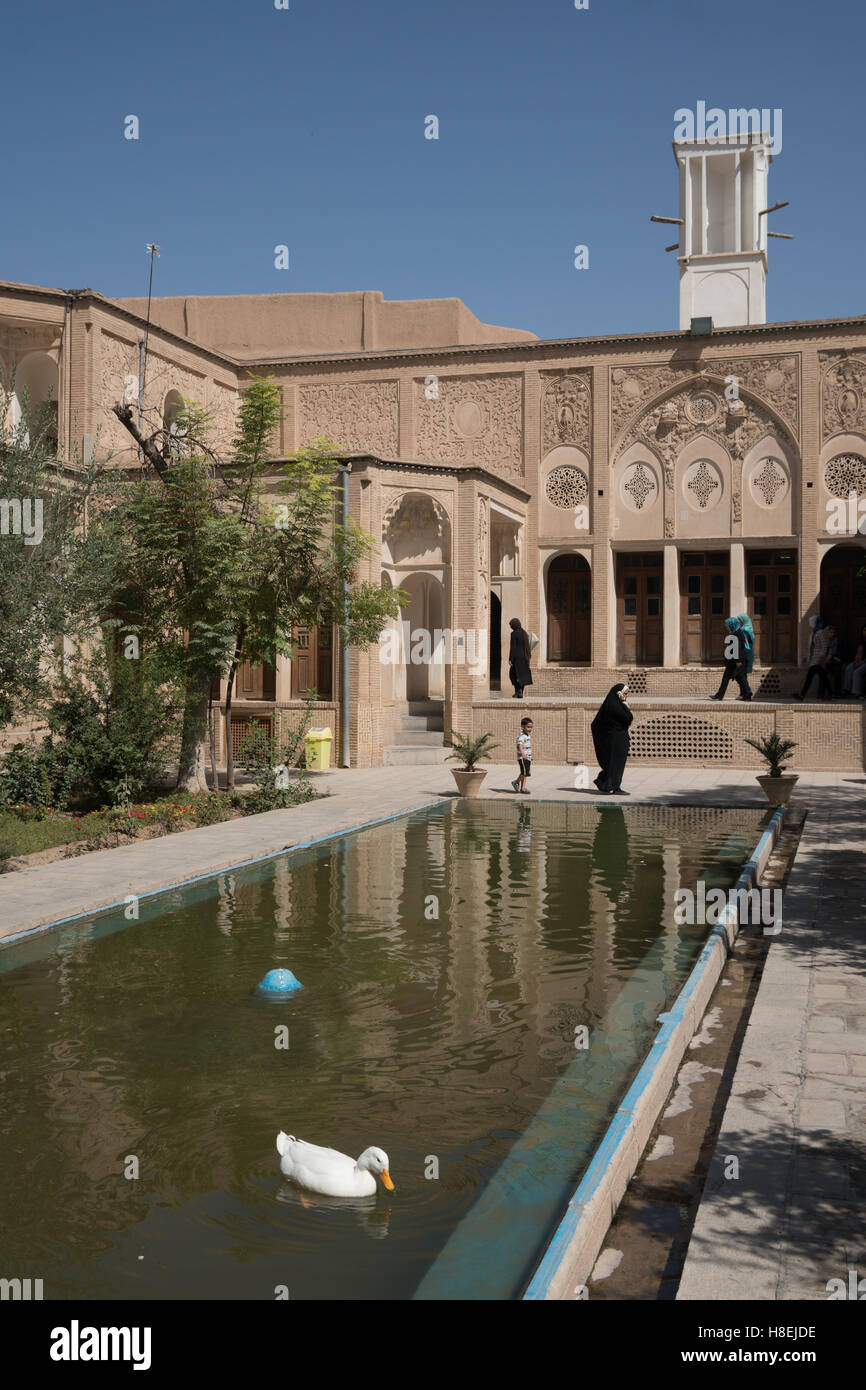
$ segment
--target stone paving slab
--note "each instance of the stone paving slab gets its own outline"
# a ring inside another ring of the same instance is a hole
[[[691,1238],[678,1294],[678,1299],[827,1300],[829,1279],[847,1280],[850,1268],[866,1275],[866,1036],[859,1026],[866,1013],[866,914],[863,907],[863,839],[866,817],[861,781],[851,776],[834,789],[828,785],[809,787],[810,809],[784,901],[785,918],[781,934],[771,944]],[[725,1159],[735,1154],[740,1172],[735,1181],[724,1177]],[[784,997],[797,1007],[778,1007]]]

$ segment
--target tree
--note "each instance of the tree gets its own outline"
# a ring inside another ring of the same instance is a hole
[[[87,504],[104,470],[103,464],[58,463],[53,433],[55,419],[49,403],[35,410],[24,392],[19,423],[12,424],[11,402],[14,384],[0,380],[0,727],[33,710],[49,693],[63,636],[70,636],[80,620],[79,595],[71,578],[75,545],[82,528]]]
[[[215,678],[226,677],[231,690],[241,662],[274,661],[279,654],[290,655],[292,629],[298,625],[343,622],[344,585],[348,585],[347,628],[349,644],[366,645],[376,641],[387,620],[397,616],[404,594],[357,581],[358,564],[371,550],[373,540],[352,522],[344,527],[334,516],[340,463],[333,447],[320,440],[283,462],[274,462],[272,440],[281,410],[279,387],[272,377],[254,377],[241,393],[236,436],[226,458],[212,446],[207,414],[188,400],[170,432],[160,425],[146,433],[138,428],[130,405],[116,405],[113,411],[141,449],[146,472],[139,482],[119,491],[112,506],[101,514],[90,543],[99,556],[96,568],[115,567],[103,619],[140,634],[142,643],[158,647],[182,676],[184,707],[178,785],[192,792],[205,789],[205,741],[209,691]]]

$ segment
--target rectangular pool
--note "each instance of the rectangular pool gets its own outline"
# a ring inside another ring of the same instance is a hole
[[[707,926],[674,925],[674,892],[685,886],[733,886],[768,817],[757,811],[507,801],[451,802],[142,901],[137,922],[114,910],[0,949],[2,1072],[0,1234],[3,1276],[43,1279],[45,1299],[273,1299],[282,1286],[292,1299],[519,1298],[573,1187],[655,1036],[657,1014],[674,1000],[707,937]],[[280,1175],[274,1140],[279,1129],[356,1156],[371,1143],[386,1149],[397,1191],[353,1202],[299,1196]],[[305,987],[287,1001],[266,1001],[254,989],[273,966],[288,966]]]

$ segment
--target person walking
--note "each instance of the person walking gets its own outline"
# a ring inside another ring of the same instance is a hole
[[[512,783],[513,790],[519,794],[530,794],[529,790],[526,785],[526,780],[531,774],[532,753],[531,738],[533,723],[532,718],[526,717],[521,720],[521,729],[517,739],[518,777]]]
[[[740,617],[730,616],[724,622],[729,634],[725,640],[725,652],[726,660],[722,678],[718,691],[709,698],[719,701],[723,700],[728,685],[732,679],[739,685],[740,697],[745,702],[751,701],[752,695],[747,676],[747,668],[748,654],[746,638],[742,629]]]
[[[622,682],[611,687],[591,725],[592,739],[600,771],[594,781],[600,792],[606,794],[628,795],[622,788],[621,783],[630,747],[628,729],[634,717],[627,704],[628,686]]]
[[[831,626],[827,626],[821,616],[816,616],[811,621],[813,632],[810,644],[809,663],[804,682],[800,692],[794,694],[792,698],[801,702],[806,698],[814,678],[818,676],[819,696],[823,701],[827,697],[829,666],[836,644],[835,630]]]
[[[509,653],[509,677],[514,687],[514,698],[522,698],[525,686],[533,684],[530,664],[531,652],[530,637],[518,618],[511,618],[510,623],[511,633]]]

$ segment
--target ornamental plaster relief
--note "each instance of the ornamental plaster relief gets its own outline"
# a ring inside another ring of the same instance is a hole
[[[508,478],[523,477],[523,375],[510,374],[479,377],[438,377],[436,395],[429,394],[423,378],[415,380],[415,453],[418,458],[432,461],[473,463]]]
[[[589,372],[581,373],[560,371],[553,373],[541,372],[542,400],[541,422],[542,434],[542,455],[561,445],[577,445],[591,455],[591,415],[592,403]]]
[[[821,399],[822,405],[822,442],[837,433],[866,430],[866,361],[855,357],[849,357],[845,352],[819,353],[823,373]]]
[[[703,380],[697,381],[693,379],[687,388],[660,402],[632,423],[620,441],[618,454],[637,443],[642,443],[654,450],[662,459],[666,489],[673,489],[675,463],[682,451],[700,435],[706,435],[718,443],[733,460],[741,460],[760,438],[769,436],[790,449],[791,443],[786,431],[755,401],[741,398],[742,411],[734,416],[722,390]]]
[[[758,396],[785,421],[794,439],[799,439],[800,420],[798,359],[795,353],[754,358],[728,358],[689,362],[671,366],[665,365],[629,368],[613,367],[610,374],[611,437],[615,438],[654,397],[680,383],[684,384],[702,376],[711,387],[721,389],[725,377],[736,376],[741,387]]]
[[[297,424],[299,445],[307,444],[317,437],[329,438],[339,449],[359,452],[366,451],[387,459],[395,458],[399,452],[398,403],[398,383],[394,381],[300,384],[297,396]]]

